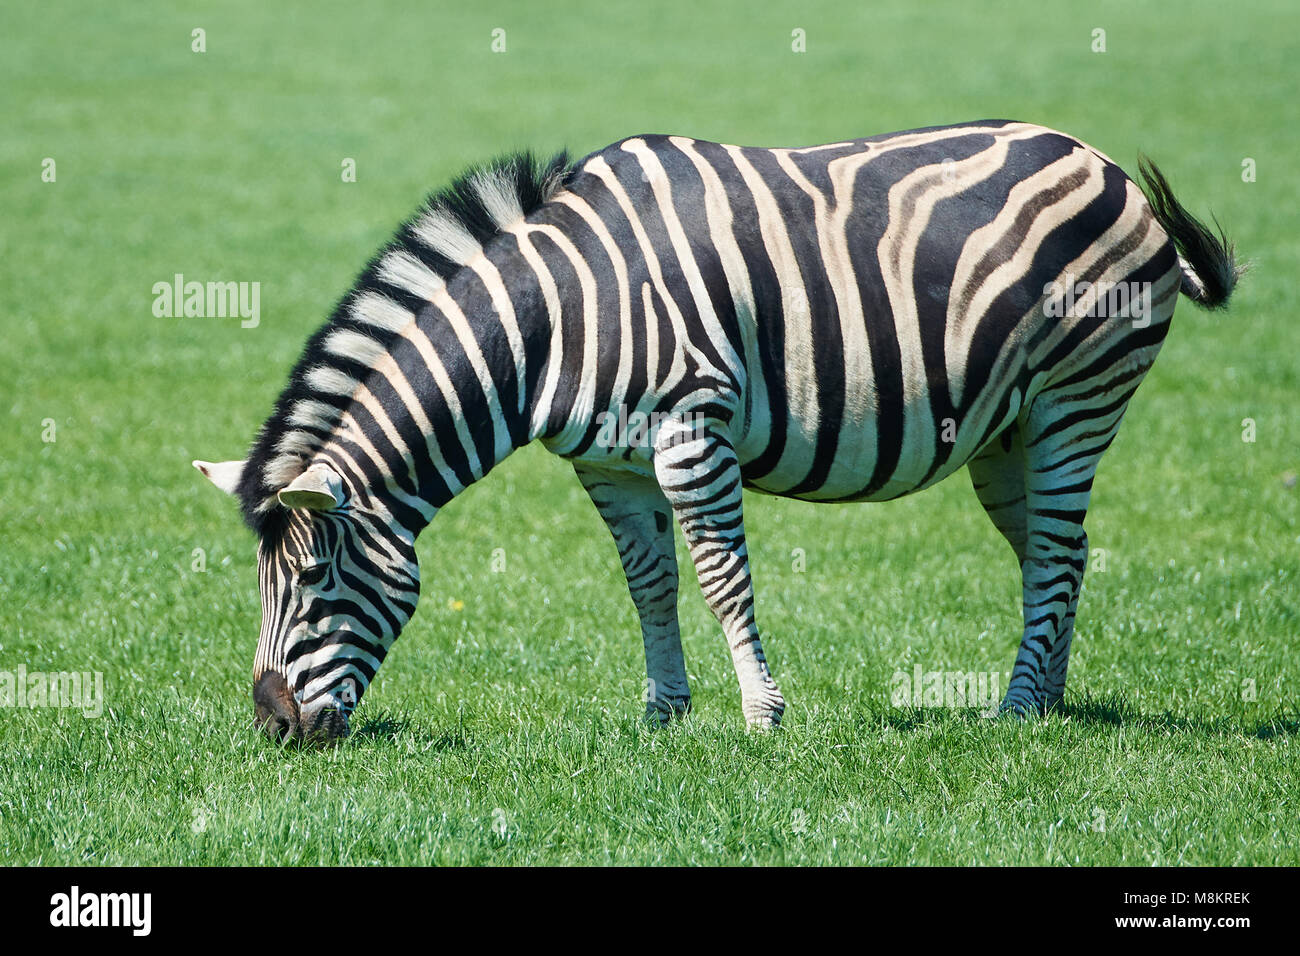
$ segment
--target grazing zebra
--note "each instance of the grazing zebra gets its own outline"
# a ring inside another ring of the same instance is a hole
[[[727,637],[749,726],[775,726],[786,706],[760,646],[742,515],[742,488],[812,501],[880,501],[919,491],[967,464],[980,502],[1014,551],[1023,577],[1024,631],[1002,710],[1039,713],[1061,701],[1087,546],[1083,523],[1096,466],[1166,334],[1179,291],[1206,308],[1225,305],[1239,275],[1230,245],[1183,210],[1156,166],[1140,163],[1146,194],[1106,157],[1067,135],[1027,123],[989,120],[798,149],[741,148],[674,136],[633,136],[570,165],[562,155],[542,164],[526,154],[473,170],[430,199],[373,259],[327,323],[311,339],[245,461],[193,464],[238,499],[258,538],[262,625],[254,668],[256,721],[272,736],[322,741],[346,735],[349,715],[416,606],[419,577],[414,539],[442,507],[509,454],[534,439],[569,460],[613,535],[642,628],[650,687],[649,718],[666,720],[691,704],[678,627],[673,520],[683,531],[705,598]]]

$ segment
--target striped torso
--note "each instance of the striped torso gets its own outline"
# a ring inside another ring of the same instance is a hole
[[[600,413],[705,411],[727,423],[749,487],[771,493],[818,500],[892,498],[932,484],[964,465],[1055,376],[1133,331],[1130,323],[1091,315],[1056,317],[1044,314],[1044,288],[1067,277],[1125,279],[1147,264],[1158,293],[1176,294],[1175,258],[1135,184],[1104,157],[1063,134],[1026,124],[991,122],[800,149],[739,148],[676,137],[635,137],[590,156],[554,201],[505,232],[514,240],[494,244],[473,280],[451,291],[471,298],[486,269],[513,279],[490,297],[547,302],[553,325],[546,375],[539,379],[533,428],[554,451],[583,462],[650,471],[650,447],[606,447],[597,439]],[[561,302],[560,288],[582,290]]]

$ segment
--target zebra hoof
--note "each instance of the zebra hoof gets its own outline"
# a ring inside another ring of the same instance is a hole
[[[747,723],[746,728],[748,732],[765,733],[777,730],[780,726],[781,720],[781,713],[773,713],[756,717],[747,717]]]
[[[691,697],[687,697],[661,698],[646,704],[645,721],[653,727],[666,727],[675,720],[684,719],[691,711]]]
[[[762,732],[773,730],[779,727],[786,706],[784,700],[773,685],[759,700],[745,702],[743,708],[746,720],[747,730]]]
[[[998,718],[1024,720],[1034,717],[1042,716],[1044,712],[1044,705],[1040,700],[1030,697],[1017,696],[1013,698],[1009,693],[999,706],[997,714]]]

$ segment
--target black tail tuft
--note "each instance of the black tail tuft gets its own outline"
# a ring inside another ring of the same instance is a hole
[[[1139,169],[1144,192],[1158,222],[1170,237],[1180,258],[1182,272],[1181,291],[1201,307],[1212,309],[1225,308],[1237,281],[1246,270],[1235,262],[1233,243],[1229,242],[1216,219],[1214,223],[1217,235],[1188,212],[1176,199],[1168,182],[1156,165],[1145,155],[1139,154]]]

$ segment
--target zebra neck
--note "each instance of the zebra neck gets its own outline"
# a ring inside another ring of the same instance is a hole
[[[498,257],[483,257],[465,268],[431,299],[381,357],[343,415],[328,447],[364,488],[368,496],[379,500],[405,526],[417,534],[446,503],[539,433],[546,418],[537,414],[534,397],[549,356],[551,333],[548,304],[516,283],[518,272]]]

